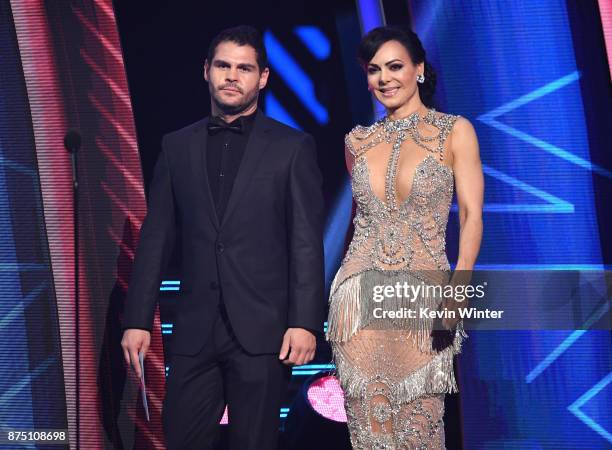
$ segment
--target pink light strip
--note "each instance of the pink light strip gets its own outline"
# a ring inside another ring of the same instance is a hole
[[[610,73],[610,77],[612,80],[612,0],[599,0],[599,7],[602,24],[602,26],[607,54],[608,64]]]
[[[145,194],[143,184],[140,176],[137,176],[130,172],[127,166],[116,157],[111,149],[98,137],[96,137],[95,143],[105,156],[125,178],[135,192],[136,192],[142,196],[141,200],[145,202]]]

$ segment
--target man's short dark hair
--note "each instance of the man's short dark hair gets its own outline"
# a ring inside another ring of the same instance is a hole
[[[268,66],[267,53],[263,41],[262,35],[258,30],[251,26],[242,25],[223,30],[213,39],[209,46],[207,57],[209,64],[211,64],[214,57],[217,46],[223,42],[233,42],[240,46],[247,45],[251,46],[256,51],[257,57],[257,62],[260,72],[264,70]]]

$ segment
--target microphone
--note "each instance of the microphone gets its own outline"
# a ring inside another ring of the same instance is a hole
[[[72,166],[73,186],[75,190],[78,188],[76,160],[76,155],[81,145],[82,140],[80,133],[76,130],[73,129],[68,131],[65,135],[64,140],[64,147],[71,155]]]
[[[76,153],[79,149],[81,145],[81,136],[78,131],[73,129],[68,131],[65,135],[64,140],[64,146],[69,153]]]

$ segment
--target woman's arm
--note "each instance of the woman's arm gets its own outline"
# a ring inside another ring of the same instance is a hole
[[[483,229],[482,216],[484,185],[484,180],[480,158],[478,140],[473,126],[467,119],[460,117],[456,122],[451,135],[450,149],[453,155],[453,167],[459,212],[460,230],[459,253],[455,270],[473,270],[480,248]]]
[[[470,283],[473,268],[475,264],[480,248],[483,229],[482,216],[484,185],[484,180],[479,153],[479,147],[475,131],[471,123],[467,119],[459,117],[454,125],[451,136],[450,147],[453,157],[453,167],[459,212],[460,229],[459,252],[457,263],[449,284],[453,286],[466,285]],[[467,302],[458,302],[451,298],[443,304],[444,309],[456,311],[460,307],[467,307]],[[442,323],[445,328],[450,330],[456,326],[459,321],[459,314],[456,313],[456,318],[443,318]]]

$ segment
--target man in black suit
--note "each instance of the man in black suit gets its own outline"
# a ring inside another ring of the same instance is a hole
[[[126,305],[122,345],[126,361],[140,374],[138,351],[147,352],[161,275],[170,254],[176,228],[182,231],[183,280],[176,308],[171,361],[162,415],[168,449],[213,449],[218,436],[218,424],[227,403],[229,413],[231,449],[269,450],[277,448],[280,406],[292,366],[311,362],[316,348],[315,333],[321,332],[324,318],[324,283],[322,235],[323,207],[320,172],[317,165],[314,138],[266,117],[257,107],[259,91],[265,87],[269,73],[265,48],[260,34],[251,27],[242,26],[222,31],[211,43],[203,72],[211,93],[211,116],[164,137],[149,192],[148,213],[142,227]]]

